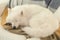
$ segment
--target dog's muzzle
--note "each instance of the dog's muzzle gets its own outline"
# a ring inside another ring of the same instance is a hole
[[[16,29],[16,26],[13,26],[13,29]]]

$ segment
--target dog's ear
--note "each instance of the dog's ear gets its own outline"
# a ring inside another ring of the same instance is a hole
[[[23,11],[21,11],[21,15],[23,16]]]

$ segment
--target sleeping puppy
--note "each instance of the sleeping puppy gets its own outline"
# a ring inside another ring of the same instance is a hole
[[[40,12],[45,10],[51,12],[46,8],[42,7],[38,5],[30,4],[24,4],[26,5],[17,6],[11,9],[6,19],[6,24],[8,24],[12,25],[13,30],[14,29],[18,28],[19,24],[21,26],[28,26],[29,25],[29,21],[32,16],[38,14],[36,13],[40,13]]]

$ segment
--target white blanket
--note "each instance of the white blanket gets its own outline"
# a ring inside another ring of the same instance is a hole
[[[9,32],[5,30],[4,30],[2,26],[0,26],[0,40],[25,40],[26,39],[25,36],[21,35],[14,34]]]
[[[7,5],[9,1],[10,0],[0,0],[0,16],[1,16],[4,10],[4,9]]]

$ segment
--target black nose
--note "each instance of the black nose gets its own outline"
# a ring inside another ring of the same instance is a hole
[[[16,26],[13,26],[13,29],[16,29]]]

